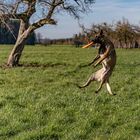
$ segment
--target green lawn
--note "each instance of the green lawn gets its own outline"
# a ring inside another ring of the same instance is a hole
[[[90,62],[97,52],[97,50],[93,48],[87,49],[75,48],[71,46],[53,46],[49,47],[37,46],[26,46],[23,54],[21,60],[22,67],[12,68],[7,68],[1,67],[0,70],[0,140],[139,140],[140,138],[140,49],[117,49],[117,64],[110,81],[112,89],[117,95],[115,96],[110,96],[107,92],[104,86],[98,96],[94,93],[99,84],[97,82],[82,90],[77,88],[74,83],[83,84],[90,74],[100,68],[86,67],[78,69],[78,66],[86,64]],[[12,47],[8,46],[0,46],[0,64],[3,65],[6,61]]]

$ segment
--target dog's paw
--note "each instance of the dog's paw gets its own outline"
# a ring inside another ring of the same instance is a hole
[[[76,83],[75,82],[75,86],[81,89],[83,87],[81,86]]]
[[[96,89],[95,93],[98,94],[98,91]]]
[[[118,95],[116,94],[112,93],[114,94],[108,94],[112,96]]]

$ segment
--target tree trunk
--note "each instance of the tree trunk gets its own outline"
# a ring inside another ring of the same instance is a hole
[[[7,66],[12,67],[20,65],[19,64],[19,60],[21,56],[22,52],[24,48],[25,42],[22,38],[21,41],[17,41],[17,42],[14,47],[10,54],[7,62]]]
[[[12,67],[18,66],[19,64],[19,60],[22,54],[23,48],[24,50],[25,43],[27,39],[30,34],[31,33],[27,30],[26,32],[22,34],[22,36],[18,38],[16,43],[13,49],[10,54],[7,62],[7,66]]]

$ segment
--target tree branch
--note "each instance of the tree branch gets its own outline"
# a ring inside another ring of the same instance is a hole
[[[32,30],[38,29],[37,28],[41,27],[46,24],[49,24],[56,25],[56,21],[52,20],[54,19],[50,19],[44,18],[46,19],[42,19],[35,23],[34,23],[31,25],[29,26],[33,29]]]

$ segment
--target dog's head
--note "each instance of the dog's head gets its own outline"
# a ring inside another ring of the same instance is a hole
[[[95,35],[94,39],[92,39],[92,41],[88,44],[82,47],[83,48],[88,48],[92,46],[93,45],[97,45],[97,44],[101,45],[105,43],[105,37],[102,29],[98,34]]]

